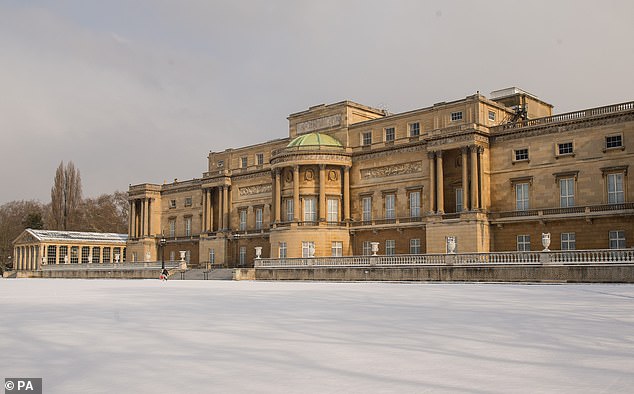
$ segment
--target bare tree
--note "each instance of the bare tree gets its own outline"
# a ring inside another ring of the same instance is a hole
[[[72,161],[66,164],[62,161],[56,171],[54,180],[54,184],[51,190],[51,224],[54,229],[63,230],[72,230],[75,226],[79,225],[78,210],[82,200],[82,192],[80,172],[75,167]]]
[[[20,234],[26,228],[41,227],[42,223],[42,214],[45,208],[42,204],[36,201],[13,201],[0,206],[0,271],[4,270],[4,265],[9,262],[8,257],[12,255],[12,243]]]
[[[81,214],[81,219],[79,227],[80,231],[105,232],[126,233],[128,224],[128,203],[126,194],[118,191],[112,194],[104,194],[96,198],[88,198],[83,201],[80,208]]]

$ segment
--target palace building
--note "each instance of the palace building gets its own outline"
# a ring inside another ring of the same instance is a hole
[[[379,254],[446,253],[447,237],[455,237],[457,252],[472,252],[541,250],[541,233],[551,232],[551,249],[597,249],[634,247],[634,186],[628,173],[634,162],[634,101],[553,116],[552,105],[521,89],[511,88],[493,92],[490,99],[480,94],[403,113],[393,114],[349,101],[317,106],[289,115],[288,137],[208,154],[208,167],[200,178],[163,184],[139,184],[129,188],[130,218],[127,248],[129,261],[174,260],[184,250],[191,265],[251,266],[259,246],[263,257],[279,258],[369,255],[371,242],[380,242]],[[158,242],[163,236],[167,242],[162,249]]]

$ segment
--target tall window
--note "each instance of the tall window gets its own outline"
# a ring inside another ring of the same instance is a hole
[[[372,143],[372,132],[364,132],[362,135],[362,145],[365,146],[370,146]]]
[[[420,135],[420,124],[419,122],[409,123],[409,136],[411,137],[415,137]]]
[[[77,264],[79,261],[79,247],[77,246],[73,246],[71,247],[70,256],[70,263],[73,264]]]
[[[192,235],[191,231],[192,227],[192,217],[186,217],[184,218],[185,222],[185,236],[190,236]]]
[[[339,204],[339,200],[335,198],[329,198],[327,201],[327,221],[333,223],[338,222]]]
[[[461,188],[456,188],[455,190],[456,210],[457,213],[463,211],[463,189]]]
[[[176,237],[175,236],[176,225],[176,221],[173,217],[172,219],[169,219],[169,236],[172,238]]]
[[[279,258],[287,258],[287,243],[285,242],[279,242],[279,255],[278,253]]]
[[[242,209],[240,210],[239,211],[239,231],[245,231],[247,226],[247,211],[246,209]]]
[[[395,194],[390,193],[385,195],[385,219],[395,219]]]
[[[47,248],[47,264],[56,264],[57,247],[49,245]]]
[[[395,138],[395,129],[394,127],[390,127],[385,129],[385,141],[388,142],[394,142]]]
[[[420,243],[420,239],[410,239],[410,254],[420,254],[421,252]]]
[[[248,157],[246,156],[242,157],[241,157],[240,161],[241,165],[241,168],[247,168],[248,166]]]
[[[517,238],[517,250],[520,251],[530,251],[530,235],[518,235]]]
[[[262,153],[257,153],[256,156],[256,164],[259,165],[263,165],[264,163],[264,154]]]
[[[342,242],[340,241],[333,241],[331,245],[331,253],[333,257],[342,257],[343,253],[342,254],[343,250]]]
[[[313,241],[302,241],[302,257],[305,258],[312,257],[313,254],[315,249],[315,245]]]
[[[372,197],[368,196],[362,198],[362,221],[366,222],[372,220]]]
[[[60,246],[59,249],[59,264],[63,264],[67,262],[65,261],[68,254],[68,247],[66,246]]]
[[[519,183],[515,185],[516,197],[516,210],[520,211],[524,210],[528,210],[529,206],[529,193],[528,189],[529,185],[528,183]]]
[[[175,251],[170,251],[169,257],[169,261],[175,261]]]
[[[92,263],[99,263],[100,259],[100,251],[101,251],[100,247],[93,247],[92,250]]]
[[[561,233],[561,250],[575,250],[576,248],[575,233]]]
[[[572,207],[575,205],[574,196],[574,178],[565,178],[559,180],[560,190],[560,207]]]
[[[370,241],[363,241],[362,248],[362,255],[367,256],[371,255],[372,253],[371,249],[371,245]]]
[[[215,258],[215,250],[214,248],[210,248],[209,251],[209,262],[212,266],[213,265],[216,263]]]
[[[615,231],[609,231],[609,248],[612,249],[622,249],[626,248],[626,246],[625,231],[619,230]]]
[[[385,254],[388,255],[394,255],[395,253],[395,240],[386,240],[385,243]]]
[[[90,252],[90,247],[84,246],[83,246],[81,250],[81,260],[82,264],[86,264],[90,262],[89,258]]]
[[[623,173],[613,173],[607,175],[608,183],[608,203],[611,204],[624,203]]]
[[[289,198],[290,199],[286,199],[286,220],[289,222],[294,220],[294,200]]]
[[[112,262],[111,257],[111,248],[107,247],[104,247],[103,250],[103,262],[106,263],[110,263]]]
[[[421,217],[420,216],[420,198],[421,194],[420,191],[413,191],[409,193],[410,213],[410,217],[415,218]]]
[[[256,219],[255,226],[256,230],[261,230],[263,226],[263,208],[261,207],[257,207],[255,210],[255,221]]]
[[[246,263],[246,248],[245,246],[241,246],[239,250],[239,262],[240,266],[244,266]]]
[[[304,221],[307,222],[316,222],[317,220],[316,203],[316,199],[313,197],[309,197],[304,199]]]

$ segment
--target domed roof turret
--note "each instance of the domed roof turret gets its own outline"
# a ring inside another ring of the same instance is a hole
[[[312,148],[326,147],[337,148],[343,148],[343,145],[336,139],[328,135],[315,132],[311,132],[313,133],[304,134],[297,137],[290,142],[287,146],[287,148],[296,148],[300,149],[305,148],[309,149]]]

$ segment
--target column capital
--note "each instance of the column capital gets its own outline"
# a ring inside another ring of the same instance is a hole
[[[433,160],[435,158],[436,152],[434,151],[428,151],[427,154],[429,159]]]
[[[443,154],[443,151],[442,150],[438,150],[437,152],[436,150],[436,157],[438,158],[442,158]]]
[[[479,145],[476,148],[478,153],[481,154],[484,152],[484,147]]]
[[[326,168],[326,164],[319,164],[320,171],[321,170],[325,170]]]
[[[460,149],[463,154],[467,154],[469,151],[469,146],[464,146],[460,148]]]

